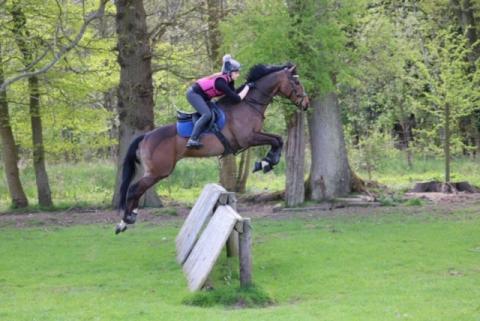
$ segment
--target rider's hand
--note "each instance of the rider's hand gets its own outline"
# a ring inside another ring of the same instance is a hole
[[[247,86],[250,88],[248,89],[251,89],[255,88],[255,83],[254,82],[250,82],[248,84],[247,82]]]

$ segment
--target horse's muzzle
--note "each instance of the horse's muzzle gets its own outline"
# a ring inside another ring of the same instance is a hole
[[[302,106],[303,111],[305,111],[309,108],[310,104],[310,102],[308,96],[304,96],[301,101],[300,104],[301,108]]]

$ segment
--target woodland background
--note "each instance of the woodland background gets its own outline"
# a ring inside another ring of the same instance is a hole
[[[76,0],[0,0],[0,124],[2,176],[0,182],[0,209],[31,207],[111,206],[117,204],[115,177],[128,144],[134,136],[175,120],[176,109],[190,110],[184,92],[195,79],[218,70],[224,53],[230,53],[243,64],[242,75],[246,75],[249,68],[258,63],[275,64],[294,62],[313,104],[305,114],[279,98],[268,108],[266,130],[284,135],[286,141],[285,160],[270,176],[250,175],[253,160],[263,157],[267,149],[255,148],[234,158],[181,161],[174,176],[156,186],[162,196],[190,202],[204,183],[218,180],[230,190],[253,193],[285,190],[286,205],[294,206],[309,200],[317,201],[347,194],[356,189],[357,175],[368,181],[374,179],[397,190],[407,190],[415,181],[464,179],[479,185],[478,156],[480,149],[479,32],[480,0],[371,1],[309,0],[268,1],[260,0],[155,1],[145,0],[86,1]],[[158,206],[162,201],[152,192],[145,198],[145,205]]]

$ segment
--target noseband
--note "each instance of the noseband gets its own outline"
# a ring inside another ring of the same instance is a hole
[[[292,89],[290,93],[287,97],[292,101],[293,101],[292,97],[295,96],[295,100],[302,98],[298,104],[296,103],[297,106],[302,106],[303,103],[305,99],[308,95],[307,95],[304,90],[303,93],[299,94],[296,87],[296,83],[295,78],[299,76],[297,75],[289,75],[288,78],[290,84]]]

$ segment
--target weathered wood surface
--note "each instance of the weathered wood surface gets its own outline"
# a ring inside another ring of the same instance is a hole
[[[243,219],[229,206],[220,205],[211,218],[209,223],[202,233],[195,246],[186,260],[183,266],[183,270],[187,277],[189,289],[193,291],[201,289],[210,273],[228,238],[237,222]]]
[[[205,224],[212,214],[218,200],[222,194],[227,192],[222,186],[215,184],[207,184],[203,189],[201,194],[184,223],[176,239],[177,262],[183,264],[194,246],[200,232]]]
[[[228,239],[226,244],[227,248],[227,257],[237,257],[239,254],[239,236],[238,232],[234,229]],[[219,204],[226,205],[228,205],[237,212],[237,200],[235,194],[236,193],[230,193],[228,194],[222,194],[219,200]],[[228,199],[223,204],[221,199],[224,195],[228,195]]]
[[[240,272],[240,284],[242,288],[248,287],[252,285],[252,258],[251,249],[252,245],[251,228],[250,219],[246,217],[243,221],[243,230],[239,237],[239,250]]]

